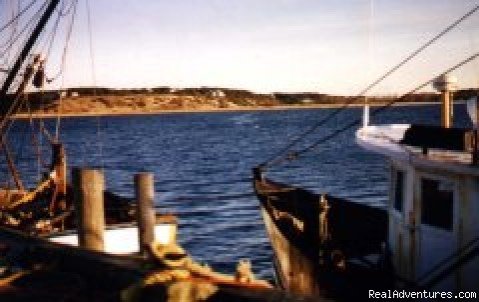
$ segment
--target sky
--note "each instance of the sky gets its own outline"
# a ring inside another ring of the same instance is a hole
[[[263,93],[281,92],[314,92],[347,95],[355,95],[383,73],[479,3],[479,1],[461,0],[200,0],[89,0],[91,16],[94,70],[91,62],[86,0],[79,0],[72,36],[68,48],[64,77],[52,83],[54,87],[101,86],[117,88],[130,88],[168,86],[180,88],[206,86],[245,89]],[[479,11],[398,72],[369,93],[376,95],[401,94],[426,81],[479,50]],[[475,62],[453,73],[458,77],[460,87],[477,87],[479,82],[479,62]],[[65,39],[60,37],[57,41],[59,46],[53,49],[47,70],[53,74],[58,68]],[[3,5],[12,0],[0,0]],[[5,22],[3,15],[0,24]]]

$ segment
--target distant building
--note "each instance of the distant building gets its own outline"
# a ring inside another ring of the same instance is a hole
[[[211,96],[217,98],[224,98],[225,96],[225,95],[224,91],[217,89],[219,90],[214,90],[211,92]]]

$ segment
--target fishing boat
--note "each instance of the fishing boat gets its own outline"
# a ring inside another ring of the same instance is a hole
[[[24,185],[7,142],[8,129],[14,120],[14,114],[25,102],[25,92],[32,80],[37,88],[42,89],[45,81],[44,61],[40,55],[28,56],[38,37],[61,0],[45,1],[37,13],[41,17],[13,65],[6,69],[7,75],[0,92],[0,142],[6,157],[6,166],[15,186],[0,189],[0,300],[25,300],[62,301],[70,299],[77,301],[151,301],[274,301],[280,299],[284,301],[298,301],[298,299],[277,291],[267,282],[255,279],[249,261],[243,260],[238,263],[235,275],[227,275],[215,272],[209,266],[197,263],[176,242],[177,224],[176,215],[156,214],[154,204],[154,187],[153,174],[146,172],[135,174],[135,200],[122,197],[103,189],[105,184],[101,169],[75,167],[72,171],[72,181],[68,183],[67,174],[66,151],[57,134],[53,136],[43,133],[50,138],[52,161],[38,185],[29,190]],[[74,12],[78,1],[72,1],[73,8],[64,7],[58,11],[58,19]],[[21,80],[14,94],[9,94],[10,87],[17,75],[21,75]],[[19,14],[29,9],[27,5]]]
[[[28,99],[29,94],[36,94],[43,99],[45,87],[49,81],[45,71],[47,62],[45,56],[39,53],[29,55],[53,14],[57,13],[56,27],[61,17],[74,16],[77,2],[73,1],[69,11],[59,5],[59,0],[45,2],[33,16],[37,16],[38,21],[23,45],[21,39],[10,39],[12,49],[19,48],[19,54],[10,65],[1,70],[6,74],[0,90],[0,133],[1,147],[5,156],[6,168],[8,169],[7,178],[0,190],[0,225],[32,235],[45,237],[55,242],[73,245],[79,245],[76,234],[78,215],[75,205],[74,189],[68,180],[67,153],[58,133],[52,135],[40,120],[30,119],[32,131],[39,131],[33,134],[33,144],[40,139],[47,141],[51,149],[51,164],[39,171],[43,176],[36,186],[30,189],[26,187],[15,161],[15,152],[9,147],[8,136],[10,128],[15,121],[15,113],[23,108],[30,108],[34,101]],[[103,193],[105,220],[108,226],[105,232],[105,251],[118,254],[139,252],[136,201],[131,198],[125,198],[106,190]],[[176,235],[176,220],[175,216],[156,214],[155,237],[162,242],[173,242]],[[28,4],[13,20],[18,19],[21,14],[34,9]],[[11,89],[15,81],[17,81],[15,91]],[[7,29],[11,22],[1,29]],[[57,128],[60,119],[58,115]]]
[[[435,298],[428,293],[439,291],[454,293],[479,291],[477,276],[479,272],[479,148],[477,98],[469,99],[467,105],[473,126],[469,128],[452,127],[452,96],[458,80],[449,74],[452,70],[478,57],[475,54],[422,85],[432,84],[440,92],[441,121],[436,121],[436,125],[402,124],[371,125],[369,121],[370,113],[369,106],[365,105],[362,120],[353,121],[339,131],[359,126],[355,138],[358,145],[369,151],[383,156],[389,169],[389,192],[386,208],[378,208],[326,194],[321,194],[268,179],[264,174],[266,168],[264,164],[253,169],[254,188],[259,200],[266,231],[274,252],[274,265],[279,285],[288,291],[319,296],[327,296],[346,301],[359,297],[365,298],[380,297],[392,299],[401,297],[391,295],[392,290],[423,292],[419,298]]]

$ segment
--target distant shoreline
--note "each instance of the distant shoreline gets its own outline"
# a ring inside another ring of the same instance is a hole
[[[227,108],[195,109],[181,109],[159,110],[137,111],[132,110],[116,111],[79,112],[72,113],[72,112],[58,114],[56,113],[35,113],[31,114],[23,113],[17,114],[12,117],[15,119],[42,118],[69,117],[93,117],[116,116],[156,115],[169,114],[183,114],[206,113],[240,112],[265,111],[299,110],[318,109],[326,109],[339,108],[345,106],[345,104],[313,104],[309,105],[285,105],[263,106],[242,106]],[[393,106],[416,106],[440,104],[436,102],[402,102],[393,104]],[[346,107],[353,108],[362,107],[364,104],[350,104]],[[386,105],[387,104],[375,103],[369,105],[372,107],[377,107]]]

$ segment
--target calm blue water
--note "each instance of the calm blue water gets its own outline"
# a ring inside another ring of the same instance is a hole
[[[95,118],[74,118],[62,120],[61,140],[66,144],[69,166],[97,166],[105,168],[108,189],[126,195],[133,195],[133,173],[140,171],[151,171],[155,173],[156,203],[160,211],[176,213],[180,218],[180,241],[194,257],[221,271],[232,271],[239,258],[251,258],[255,272],[261,277],[272,278],[271,259],[272,253],[263,226],[257,201],[254,197],[251,182],[251,168],[272,155],[289,140],[327,114],[331,109],[313,110],[272,111],[228,113],[174,114],[165,115]],[[377,206],[384,205],[387,186],[388,167],[381,157],[365,152],[354,144],[353,131],[349,131],[315,150],[303,158],[273,169],[268,175],[273,178],[309,188],[319,192],[327,192]],[[17,121],[10,131],[9,140],[13,146],[23,147],[16,157],[23,177],[32,185],[38,178],[39,165],[35,164],[35,158],[29,121]],[[396,123],[417,122],[433,124],[439,120],[439,106],[420,106],[416,107],[396,107],[371,120],[375,123]],[[348,109],[319,130],[305,142],[309,144],[339,126],[361,115],[361,109]],[[456,118],[462,124],[467,123],[463,105],[456,105]],[[44,150],[43,155],[44,164],[49,164],[50,158],[45,139],[39,142]],[[53,129],[53,120],[46,120],[46,128]],[[6,171],[3,165],[2,174]]]

